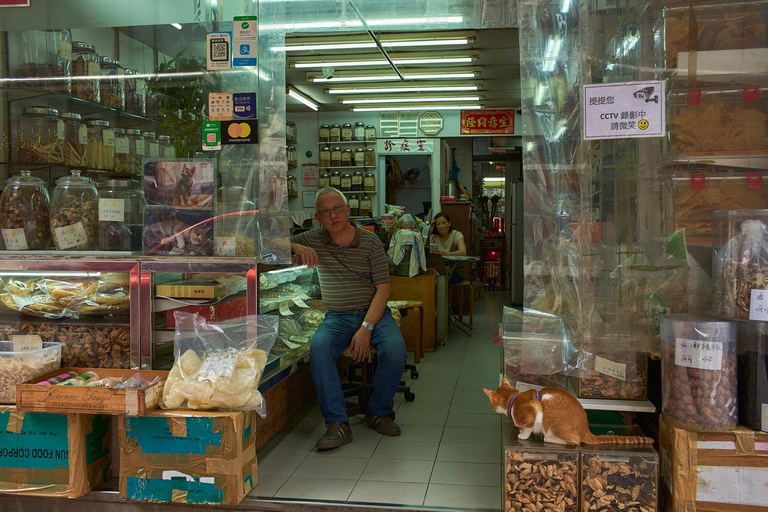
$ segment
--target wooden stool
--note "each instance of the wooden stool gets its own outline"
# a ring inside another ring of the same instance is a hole
[[[406,309],[407,313],[401,320],[401,324],[400,328],[406,345],[406,351],[414,351],[414,362],[419,363],[424,354],[422,339],[423,303],[420,301],[412,301],[408,300]]]
[[[464,301],[465,291],[468,292],[469,300],[469,326],[473,327],[473,297],[474,293],[472,285],[469,281],[464,281],[450,287],[449,296],[450,305],[454,304],[454,292],[458,292],[458,301],[457,316],[459,320],[463,322],[464,308]]]

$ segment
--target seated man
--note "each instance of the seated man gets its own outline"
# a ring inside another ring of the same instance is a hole
[[[335,188],[327,187],[318,191],[315,198],[316,218],[322,226],[291,237],[291,249],[295,254],[294,263],[317,268],[324,302],[329,311],[312,338],[310,346],[310,361],[312,376],[320,408],[327,425],[326,433],[317,441],[316,449],[328,449],[337,447],[352,441],[352,433],[345,410],[345,401],[335,361],[345,349],[350,348],[357,362],[367,359],[371,345],[377,349],[379,361],[373,383],[374,389],[365,418],[380,434],[392,436],[400,435],[401,431],[389,416],[392,411],[392,402],[403,373],[406,356],[404,340],[386,304],[390,294],[388,265],[381,242],[375,235],[356,226],[348,220],[350,208],[344,195]]]

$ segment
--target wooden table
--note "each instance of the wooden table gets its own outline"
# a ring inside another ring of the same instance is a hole
[[[411,278],[391,275],[390,280],[391,289],[389,301],[417,301],[422,303],[421,316],[421,331],[422,351],[431,352],[435,351],[436,327],[436,309],[437,293],[436,282],[437,272],[433,269],[428,269],[426,273]]]

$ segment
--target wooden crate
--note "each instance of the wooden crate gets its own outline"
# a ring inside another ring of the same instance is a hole
[[[168,371],[133,370],[124,370],[97,368],[77,368],[65,367],[16,386],[18,411],[31,412],[96,414],[142,416],[148,412],[158,408]],[[79,386],[39,386],[34,384],[73,370],[79,374],[94,371],[101,377],[123,377],[128,378],[138,373],[142,374],[149,382],[156,377],[160,377],[160,381],[145,389],[122,389]]]

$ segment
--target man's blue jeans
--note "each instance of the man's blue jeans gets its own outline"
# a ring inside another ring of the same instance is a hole
[[[337,357],[349,346],[354,335],[360,327],[367,311],[356,311],[352,312],[327,312],[325,318],[316,331],[310,343],[310,363],[312,376],[318,399],[320,409],[327,424],[338,422],[350,423],[345,411],[345,401],[336,364]],[[373,381],[374,390],[369,405],[370,411],[377,416],[387,416],[392,410],[392,402],[404,370],[404,365],[407,357],[403,337],[388,308],[376,324],[371,337],[371,346],[377,349],[379,362]]]

